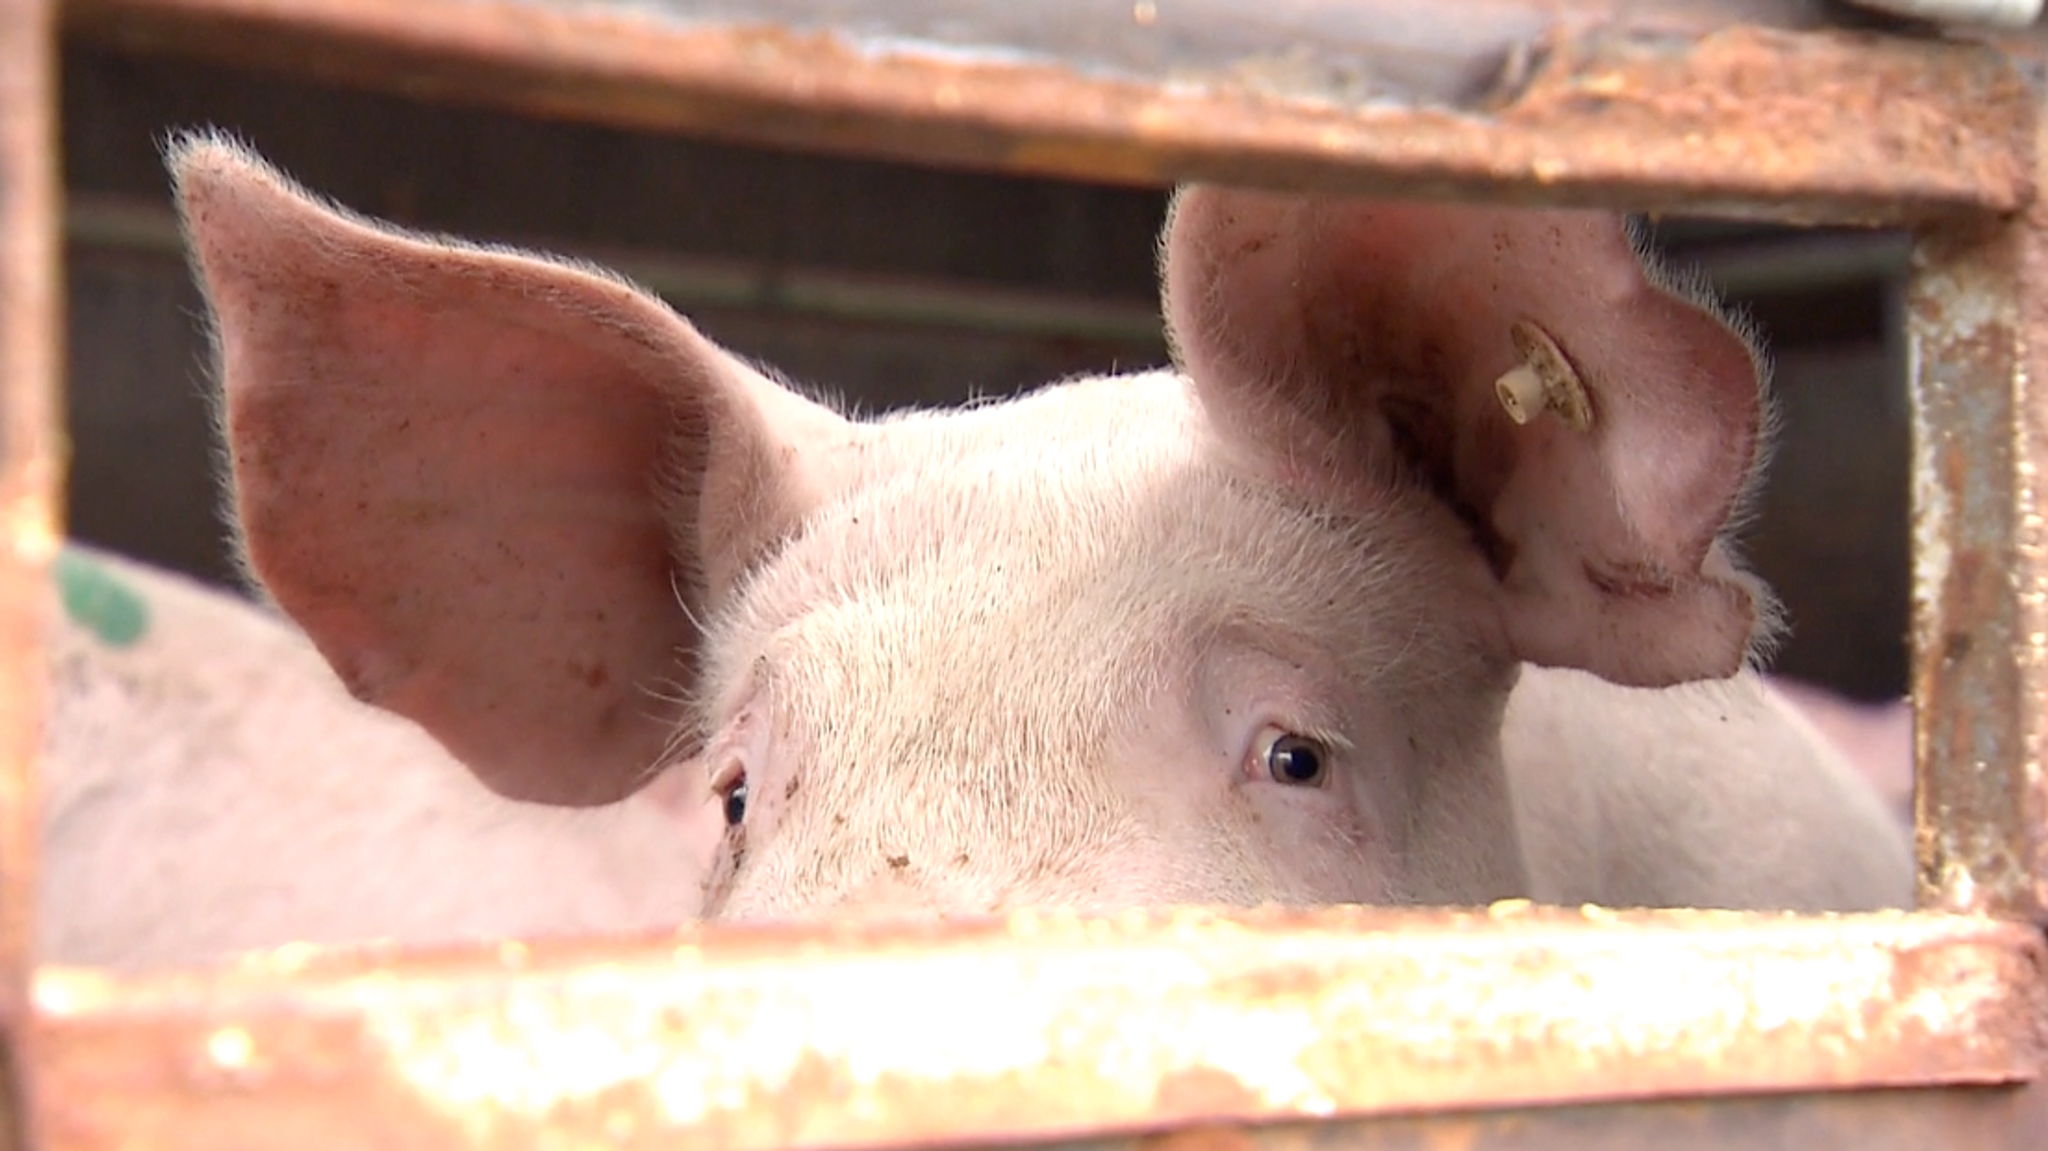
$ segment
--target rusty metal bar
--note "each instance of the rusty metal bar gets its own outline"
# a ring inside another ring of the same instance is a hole
[[[2007,57],[1989,46],[1814,28],[1813,5],[1759,0],[1688,4],[1602,0],[1483,0],[1452,6],[1382,0],[1269,2],[1036,0],[1028,5],[931,0],[630,0],[70,0],[64,9],[71,34],[132,51],[182,53],[428,98],[474,101],[533,113],[911,160],[1151,185],[1196,178],[1258,185],[1693,210],[1804,220],[1911,222],[1960,212],[2017,210],[2032,195],[2033,92]]]
[[[22,1093],[34,930],[34,848],[39,809],[32,768],[40,752],[43,711],[42,609],[48,601],[45,581],[58,537],[56,495],[60,465],[55,437],[60,356],[59,178],[56,168],[56,12],[46,0],[0,0],[0,1151],[27,1147],[29,1116]]]
[[[556,1148],[594,1139],[615,1148],[676,1146],[754,1151],[1017,1141],[1429,1109],[1917,1085],[2003,1084],[2034,1079],[2048,1041],[2048,950],[2032,928],[1992,920],[1898,915],[1816,918],[1685,912],[1593,915],[1504,905],[1490,914],[1352,909],[1224,916],[1183,910],[1111,921],[1019,916],[1005,924],[698,930],[634,948],[580,944],[394,958],[277,955],[236,969],[121,980],[96,972],[44,970],[37,978],[39,1117],[52,1150],[239,1147],[260,1132],[267,1146]]]
[[[1211,1130],[1110,1144],[1090,1143],[1087,1151],[1364,1151],[1561,1151],[1756,1151],[1763,1148],[1838,1148],[1859,1151],[2038,1151],[2048,1137],[2048,1094],[2035,1087],[2023,1092],[2003,1089],[1871,1092],[1697,1101],[1656,1101],[1632,1104],[1405,1117],[1361,1122],[1287,1125],[1243,1131]]]
[[[2048,1139],[2048,1092],[2037,1086],[2021,1090],[1998,1088],[1886,1091],[1643,1102],[1272,1125],[1241,1129],[1210,1127],[1152,1136],[1055,1145],[1041,1151],[1445,1151],[1644,1151],[1757,1151],[1764,1148],[1838,1148],[1865,1151],[2038,1151]]]
[[[2024,1089],[1935,1089],[1658,1101],[1273,1125],[1241,1129],[1210,1127],[1166,1134],[1042,1147],[1042,1151],[1445,1151],[1645,1151],[1758,1151],[1765,1148],[1846,1149],[1860,1151],[2038,1151],[2048,1139],[2048,1092],[2037,1086]]]
[[[1921,905],[1939,910],[2048,918],[2048,784],[2042,758],[2048,721],[2048,474],[2048,346],[2048,212],[2038,205],[2013,221],[1990,221],[1924,236],[1916,250],[1909,294],[1910,328],[1916,366],[1912,405],[1914,432],[1914,620],[1917,778],[1916,789]]]

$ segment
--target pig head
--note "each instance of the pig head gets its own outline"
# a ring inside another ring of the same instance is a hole
[[[1623,780],[1664,741],[1698,746],[1707,768],[1741,759],[1751,727],[1784,734],[1743,668],[1770,608],[1719,543],[1759,459],[1763,411],[1752,344],[1698,300],[1647,270],[1617,216],[1319,199],[1197,188],[1181,194],[1162,245],[1165,306],[1180,370],[1066,382],[1006,403],[856,421],[722,350],[654,299],[592,267],[398,232],[318,202],[230,142],[197,135],[170,154],[193,259],[213,311],[233,506],[251,572],[359,697],[412,719],[504,796],[573,806],[612,803],[666,773],[680,838],[701,851],[708,916],[982,913],[1048,903],[1093,911],[1147,903],[1477,902],[1522,894],[1600,895],[1598,876],[1558,878],[1559,858],[1600,869],[1573,822],[1588,803],[1532,800],[1550,776]],[[1678,891],[1727,904],[1883,903],[1904,892],[1904,847],[1819,745],[1795,734],[1768,746],[1775,770],[1822,781],[1810,817],[1873,843],[1813,888],[1659,882],[1737,844],[1626,862],[1644,902]],[[1529,753],[1503,748],[1503,724],[1525,664],[1573,678],[1537,717],[1566,733]],[[1771,802],[1760,765],[1719,786],[1715,836]],[[1623,700],[1653,721],[1607,724],[1602,703]],[[1696,780],[1657,791],[1681,808],[1704,794]],[[1722,691],[1670,686],[1732,676]]]

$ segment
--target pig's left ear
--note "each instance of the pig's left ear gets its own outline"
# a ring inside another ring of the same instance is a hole
[[[1197,187],[1178,198],[1163,244],[1165,306],[1178,357],[1219,431],[1250,467],[1332,496],[1392,484],[1421,484],[1461,516],[1498,579],[1505,631],[1516,656],[1542,665],[1582,667],[1617,683],[1650,686],[1734,673],[1768,611],[1760,585],[1736,570],[1717,541],[1738,508],[1759,458],[1763,419],[1759,362],[1751,344],[1713,312],[1647,274],[1620,218],[1610,214],[1308,198]]]
[[[646,782],[652,768],[691,748],[686,706],[697,690],[702,620],[815,503],[822,487],[813,452],[848,435],[843,419],[751,370],[651,297],[587,267],[403,233],[321,204],[235,144],[204,134],[181,138],[168,156],[196,268],[214,315],[224,445],[249,568],[359,698],[413,719],[503,795],[564,804],[609,803]]]

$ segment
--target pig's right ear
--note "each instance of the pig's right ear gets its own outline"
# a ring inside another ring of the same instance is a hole
[[[1757,466],[1763,418],[1759,368],[1751,345],[1711,310],[1648,272],[1615,214],[1313,198],[1196,187],[1178,198],[1163,247],[1167,312],[1179,358],[1224,442],[1257,471],[1340,500],[1401,487],[1425,489],[1458,516],[1497,578],[1502,629],[1513,655],[1536,663],[1584,668],[1621,684],[1653,686],[1735,672],[1767,610],[1760,587],[1735,569],[1719,543]]]
[[[498,250],[424,240],[325,207],[236,145],[204,135],[175,141],[168,157],[196,269],[212,309],[234,510],[256,580],[306,632],[355,695],[418,721],[495,790],[517,798],[567,804],[611,802],[643,783],[676,741],[697,664],[697,624],[749,561],[799,520],[812,498],[799,447],[844,428],[837,416],[761,378],[650,297],[594,271]]]

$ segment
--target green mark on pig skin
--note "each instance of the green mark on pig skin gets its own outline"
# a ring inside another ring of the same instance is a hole
[[[149,611],[147,601],[124,583],[114,572],[77,553],[67,550],[58,554],[54,569],[66,612],[74,622],[90,631],[110,647],[126,647],[136,643],[147,632]]]

